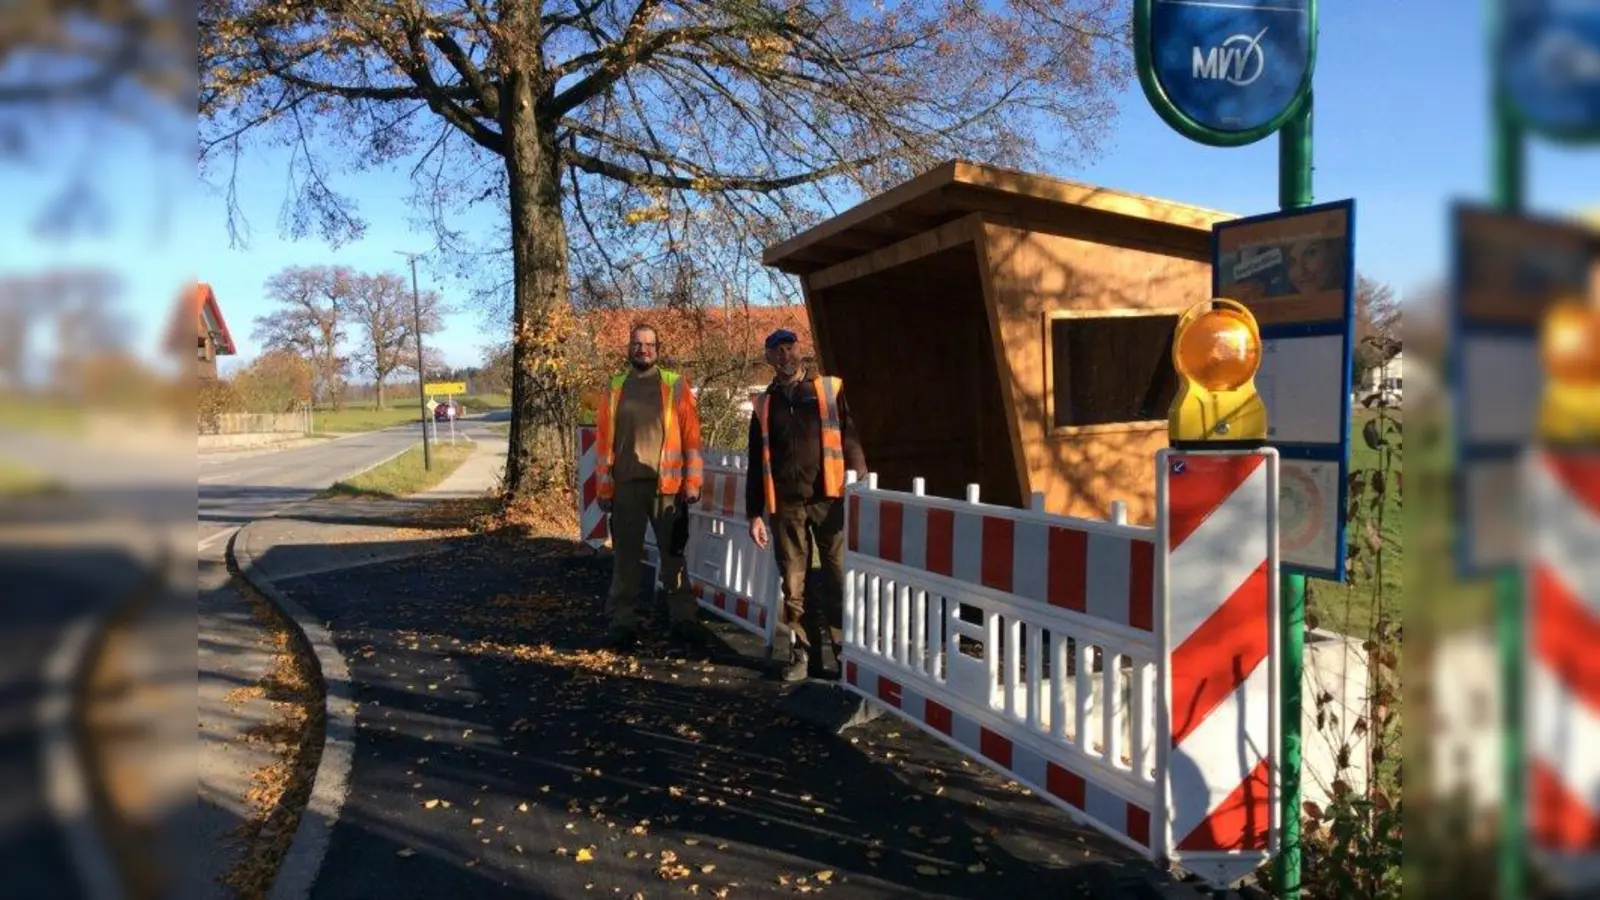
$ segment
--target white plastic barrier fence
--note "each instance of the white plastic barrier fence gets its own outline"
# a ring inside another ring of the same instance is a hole
[[[1231,884],[1270,858],[1277,848],[1277,631],[1276,453],[1266,450],[1222,455],[1163,451],[1158,458],[1158,522],[1149,528],[981,505],[973,488],[964,502],[878,489],[873,477],[848,489],[844,661],[846,686],[1020,782],[1142,854],[1183,866],[1216,886]]]
[[[685,562],[694,594],[700,606],[763,638],[770,656],[781,619],[781,589],[774,551],[757,547],[749,536],[745,507],[746,463],[743,454],[706,450],[701,501],[690,508],[690,530]]]
[[[1156,458],[1157,522],[1148,528],[979,504],[975,485],[964,502],[879,489],[873,476],[847,490],[847,540],[842,683],[855,692],[997,769],[1150,859],[1176,864],[1219,887],[1233,883],[1275,855],[1279,841],[1278,458],[1273,449],[1244,452],[1160,452]],[[707,451],[702,502],[692,509],[687,564],[700,606],[764,637],[771,653],[782,595],[772,554],[750,543],[742,510],[746,466],[740,454]]]
[[[1530,503],[1524,677],[1525,764],[1522,768],[1529,846],[1547,876],[1564,890],[1584,892],[1600,885],[1600,750],[1600,666],[1595,653],[1600,637],[1600,453],[1580,450],[1534,450],[1527,459],[1525,474]]]

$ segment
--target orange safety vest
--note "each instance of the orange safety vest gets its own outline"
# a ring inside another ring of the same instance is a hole
[[[663,435],[661,458],[658,465],[660,495],[674,495],[682,491],[698,495],[703,481],[703,462],[701,452],[701,427],[696,402],[687,379],[672,370],[660,369],[662,397]],[[622,389],[628,376],[624,373],[613,376],[600,406],[597,427],[597,464],[598,498],[610,500],[615,496],[615,486],[612,474],[615,459],[614,423]]]
[[[817,375],[812,380],[816,392],[821,422],[822,466],[825,497],[842,498],[845,485],[845,461],[842,427],[839,414],[838,397],[844,382],[838,377]],[[776,491],[772,475],[771,446],[769,422],[770,392],[764,392],[757,398],[756,411],[761,431],[765,497],[767,513],[775,515],[777,507]]]

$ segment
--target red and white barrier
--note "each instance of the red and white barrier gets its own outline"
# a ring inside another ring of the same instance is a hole
[[[916,726],[1002,771],[1134,850],[1191,872],[1220,888],[1236,882],[1278,852],[1279,811],[1277,451],[1159,453],[1156,460],[1157,522],[1148,528],[979,504],[975,486],[965,502],[926,496],[878,489],[873,475],[848,487],[842,684]],[[707,450],[701,503],[691,509],[687,570],[700,605],[765,638],[770,653],[778,627],[781,592],[773,553],[750,542],[742,509],[746,467],[741,455]]]
[[[597,428],[593,426],[580,426],[576,429],[577,467],[576,475],[577,487],[576,492],[581,541],[597,551],[606,544],[609,538],[607,516],[598,504],[597,444]]]
[[[1528,456],[1527,478],[1529,506],[1524,704],[1527,763],[1525,771],[1529,842],[1535,858],[1556,884],[1572,891],[1600,886],[1600,719],[1600,563],[1600,453],[1592,451],[1539,450]]]
[[[1219,887],[1240,878],[1275,853],[1280,832],[1277,761],[1279,743],[1278,598],[1277,456],[1274,450],[1249,453],[1188,453],[1162,450],[1157,459],[1157,535],[1166,625],[1161,639],[1167,672],[1164,735],[1171,735],[1167,761],[1169,858]]]
[[[748,535],[748,521],[744,512],[746,463],[743,455],[713,450],[704,452],[704,476],[700,502],[690,508],[690,534],[685,556],[692,591],[701,607],[763,638],[770,655],[781,624],[781,587],[773,550],[757,548]]]
[[[1144,855],[1179,865],[1217,886],[1227,886],[1255,869],[1277,850],[1277,614],[1276,452],[1216,454],[1162,452],[1158,457],[1158,522],[1147,528],[982,505],[972,488],[966,502],[881,490],[873,477],[849,487],[844,652],[846,686],[1017,780]]]

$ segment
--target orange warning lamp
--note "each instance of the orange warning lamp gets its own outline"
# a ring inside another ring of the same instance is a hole
[[[1179,379],[1179,389],[1169,410],[1169,441],[1172,445],[1264,442],[1267,435],[1266,408],[1253,382],[1261,362],[1261,341],[1257,321],[1247,308],[1239,303],[1222,297],[1196,303],[1180,317],[1174,334],[1172,362]]]
[[[1546,378],[1539,416],[1539,432],[1545,440],[1560,443],[1600,441],[1600,309],[1573,296],[1564,298],[1547,309],[1541,321],[1540,352]]]

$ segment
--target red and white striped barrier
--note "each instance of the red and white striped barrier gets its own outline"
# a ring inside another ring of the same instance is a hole
[[[1570,890],[1585,890],[1600,885],[1600,712],[1600,518],[1600,454],[1594,451],[1536,450],[1530,453],[1526,470],[1529,500],[1526,611],[1526,657],[1523,706],[1527,760],[1525,769],[1528,837],[1535,859],[1557,885]]]
[[[690,534],[685,556],[692,591],[701,607],[763,638],[770,656],[780,624],[781,586],[773,551],[758,549],[748,535],[748,521],[744,512],[746,465],[744,455],[712,450],[704,452],[704,477],[700,502],[690,508]]]
[[[1274,449],[1247,453],[1192,453],[1164,450],[1157,456],[1157,535],[1166,625],[1161,640],[1166,666],[1163,734],[1168,736],[1167,766],[1168,858],[1220,887],[1236,880],[1276,853],[1281,830],[1277,764],[1279,742],[1278,603],[1278,459]]]
[[[597,552],[609,539],[607,516],[598,504],[597,444],[597,426],[577,426],[575,445],[577,449],[576,493],[581,541]]]
[[[1231,885],[1277,851],[1276,605],[1277,601],[1276,452],[1216,454],[1162,452],[1158,457],[1158,523],[1150,528],[981,505],[973,488],[966,503],[878,489],[873,476],[848,488],[844,646],[845,686],[1016,779],[1148,857],[1175,863],[1218,886]]]
[[[1279,810],[1277,453],[1267,449],[1247,452],[1161,452],[1156,459],[1158,521],[1148,528],[980,504],[974,486],[965,502],[909,493],[879,490],[874,476],[848,486],[843,681],[846,687],[1014,778],[1138,852],[1192,872],[1219,888],[1236,882],[1278,852]],[[770,653],[778,627],[781,592],[773,554],[750,543],[742,510],[746,467],[741,454],[707,451],[701,503],[691,509],[687,569],[699,605],[765,638]]]

